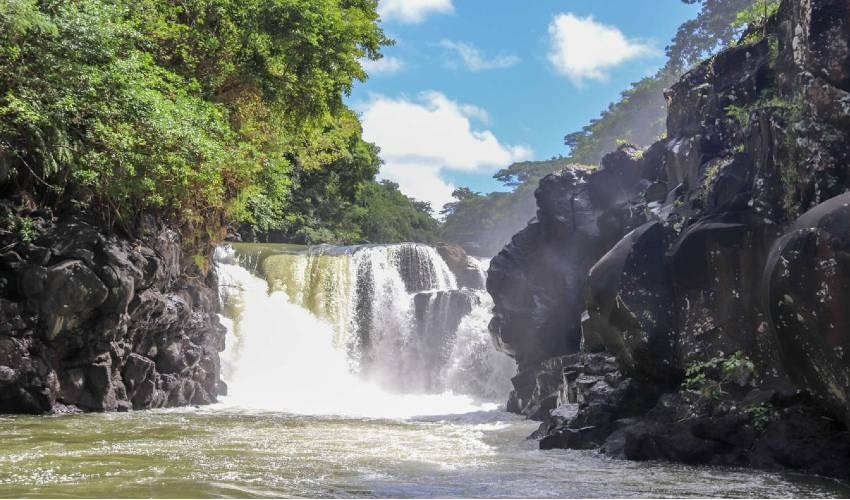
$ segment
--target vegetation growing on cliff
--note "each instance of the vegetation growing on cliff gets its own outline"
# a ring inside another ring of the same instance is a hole
[[[667,49],[667,63],[654,75],[634,83],[621,94],[621,98],[580,130],[565,136],[565,143],[570,149],[569,156],[542,162],[527,162],[515,165],[496,174],[498,180],[505,171],[518,170],[528,171],[528,175],[518,177],[516,183],[504,183],[513,191],[508,193],[500,192],[464,199],[458,198],[448,211],[442,234],[443,239],[464,245],[470,251],[481,249],[484,254],[496,254],[512,234],[521,229],[534,214],[533,194],[540,178],[569,164],[597,165],[604,155],[626,142],[645,148],[661,138],[666,128],[667,106],[663,92],[687,69],[719,50],[734,43],[749,23],[758,22],[764,17],[765,8],[769,12],[774,8],[775,0],[681,0],[688,4],[701,4],[701,10],[695,18],[682,24]],[[505,236],[493,233],[492,227],[506,228]]]
[[[383,233],[365,225],[362,217],[349,217],[347,225],[334,225],[341,212],[376,211],[389,190],[374,180],[380,163],[375,146],[362,141],[359,120],[341,101],[355,81],[367,78],[359,60],[380,58],[380,47],[391,42],[378,27],[375,0],[281,0],[265,1],[189,0],[184,2],[109,0],[52,1],[8,0],[0,3],[0,185],[4,191],[30,191],[40,203],[58,207],[77,204],[97,213],[108,224],[133,235],[140,215],[151,212],[173,219],[197,242],[221,239],[228,225],[245,225],[255,231],[277,231],[307,241],[356,242],[414,231],[401,225],[428,215],[425,207],[402,196],[394,198],[401,211],[416,215],[394,220]]]

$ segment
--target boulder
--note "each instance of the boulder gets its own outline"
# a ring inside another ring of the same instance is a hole
[[[485,283],[485,279],[483,270],[473,262],[461,246],[444,243],[437,243],[436,250],[446,263],[457,279],[457,284],[459,288],[484,289]]]
[[[796,384],[816,396],[836,414],[850,425],[850,316],[850,223],[850,192],[836,197],[813,208],[800,217],[785,235],[778,240],[771,251],[764,273],[763,298],[770,325],[778,340],[784,365]]]
[[[650,222],[629,233],[591,268],[588,279],[588,312],[593,321],[585,324],[584,335],[597,336],[608,351],[615,355],[623,372],[630,375],[647,377],[663,382],[677,379],[682,367],[677,364],[675,312],[670,306],[672,298],[664,257],[668,236],[664,226],[657,222]]]
[[[23,292],[29,302],[31,308],[39,313],[44,336],[49,340],[55,339],[61,332],[70,330],[78,326],[91,316],[97,307],[104,303],[108,296],[108,290],[94,272],[80,260],[71,260],[46,268],[36,266],[29,269],[24,275],[22,281]]]
[[[145,381],[151,376],[155,375],[155,365],[153,361],[145,357],[135,353],[131,353],[127,358],[122,371],[122,378],[128,393],[132,397],[136,390],[140,388]]]
[[[766,241],[765,230],[758,218],[746,213],[728,212],[716,217],[709,217],[694,222],[682,231],[669,250],[668,259],[671,299],[677,313],[678,344],[675,363],[682,369],[692,362],[739,352],[750,354],[759,351],[757,333],[761,317],[758,296],[760,273],[764,263]],[[765,350],[764,357],[770,357]]]

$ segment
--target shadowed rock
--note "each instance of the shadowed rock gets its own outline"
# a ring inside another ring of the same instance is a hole
[[[660,381],[675,379],[682,368],[676,356],[675,311],[671,306],[672,299],[664,257],[667,238],[665,228],[659,222],[651,222],[640,227],[627,235],[593,266],[588,276],[588,312],[594,321],[588,324],[592,332],[585,331],[585,335],[597,334],[608,351],[616,355],[622,369],[626,374],[648,377]]]
[[[738,44],[697,65],[669,89],[667,135],[642,153],[627,146],[605,157],[596,171],[574,166],[543,179],[537,192],[538,216],[492,261],[488,286],[496,305],[491,331],[499,346],[515,357],[519,370],[507,408],[544,422],[534,435],[541,447],[600,448],[614,456],[640,460],[666,460],[775,469],[790,468],[850,478],[850,362],[846,356],[850,343],[850,194],[850,13],[847,0],[785,0],[763,27],[751,28]],[[597,375],[592,365],[600,359],[612,359],[612,367]]]
[[[14,257],[0,259],[0,412],[42,413],[77,409],[91,411],[119,411],[185,404],[213,403],[219,391],[219,353],[223,348],[224,331],[217,319],[218,303],[213,276],[207,281],[188,277],[183,267],[182,252],[176,233],[164,226],[148,224],[148,239],[131,241],[97,230],[95,226],[75,218],[57,222],[31,214],[42,233],[38,240],[29,244],[9,242],[15,235],[0,235],[0,247],[14,248]],[[163,382],[166,375],[180,387],[180,392]],[[0,213],[15,209],[10,203],[0,203]]]
[[[850,318],[850,194],[844,194],[819,205],[802,215],[785,235],[777,241],[769,257],[764,276],[764,298],[770,324],[778,339],[785,366],[797,385],[815,395],[830,407],[836,414],[850,424]]]

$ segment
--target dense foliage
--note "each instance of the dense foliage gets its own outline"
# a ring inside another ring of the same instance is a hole
[[[499,251],[511,235],[520,230],[535,213],[533,193],[540,178],[569,164],[597,165],[602,157],[624,143],[645,147],[660,139],[666,130],[666,102],[664,91],[687,69],[722,48],[736,42],[748,24],[760,22],[775,9],[778,0],[681,0],[689,4],[701,3],[701,10],[695,18],[682,24],[667,49],[667,63],[655,75],[642,79],[623,92],[619,101],[611,104],[602,114],[580,130],[567,135],[564,142],[570,148],[569,157],[542,162],[528,162],[514,165],[494,176],[513,191],[467,197],[461,196],[449,207],[442,234],[444,239],[464,245],[469,252],[492,255]],[[509,177],[511,171],[517,172],[517,177]]]
[[[376,0],[95,0],[0,0],[0,191],[28,191],[41,203],[63,208],[73,203],[97,214],[107,223],[133,235],[139,216],[150,211],[179,223],[192,244],[223,238],[227,225],[242,225],[255,232],[279,231],[309,241],[368,241],[418,232],[425,208],[375,182],[379,164],[377,148],[363,141],[358,118],[341,103],[354,81],[366,79],[361,58],[377,59],[381,46],[390,43],[377,24]],[[376,231],[359,216],[348,214],[348,225],[333,224],[353,207],[356,214],[377,210],[392,195],[402,212],[414,212],[416,227]]]

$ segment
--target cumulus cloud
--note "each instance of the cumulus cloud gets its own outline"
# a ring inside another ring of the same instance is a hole
[[[491,124],[491,119],[489,113],[484,109],[471,104],[461,104],[460,107],[461,112],[468,118],[479,121],[484,124]]]
[[[451,192],[456,187],[441,176],[447,171],[478,172],[484,175],[515,162],[532,158],[532,151],[524,146],[515,146],[501,143],[492,131],[475,127],[473,122],[487,116],[486,110],[467,104],[459,103],[436,91],[427,91],[412,99],[406,97],[392,98],[378,94],[357,108],[361,113],[365,139],[378,145],[385,163],[381,172],[382,177],[398,183],[405,194],[430,203],[437,211],[451,199]]]
[[[439,43],[443,47],[449,49],[457,53],[466,68],[472,71],[478,71],[494,69],[502,69],[512,67],[521,61],[516,55],[503,54],[488,58],[479,49],[472,45],[465,43],[444,39]]]
[[[404,66],[404,63],[400,58],[385,56],[378,60],[362,59],[361,64],[369,75],[393,74],[402,70]]]
[[[633,59],[658,55],[658,49],[649,43],[635,39],[629,39],[616,27],[599,23],[591,17],[582,18],[570,13],[556,15],[549,26],[550,44],[549,60],[556,70],[579,86],[587,80],[607,81],[611,69]]]
[[[419,23],[425,20],[428,15],[438,13],[451,13],[454,9],[452,0],[379,0],[378,12],[382,20],[395,20],[402,23]]]
[[[400,189],[404,194],[417,200],[429,202],[434,211],[433,215],[438,217],[440,211],[445,204],[453,201],[452,193],[457,187],[452,183],[444,180],[440,174],[440,168],[430,164],[422,163],[387,162],[381,169],[380,178],[389,180],[398,184]]]

